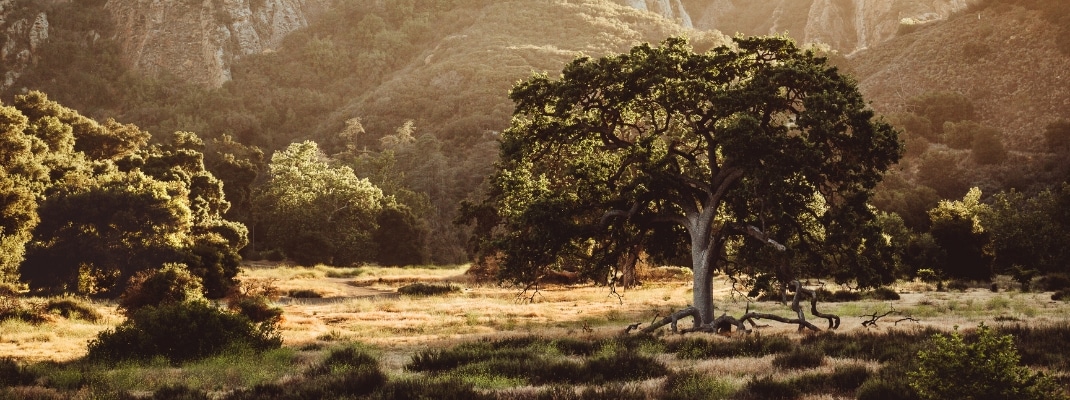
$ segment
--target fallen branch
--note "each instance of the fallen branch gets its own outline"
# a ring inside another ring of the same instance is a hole
[[[875,327],[881,318],[891,315],[900,315],[903,313],[895,309],[892,305],[889,310],[881,314],[874,312],[870,314],[865,314],[858,317],[869,317],[869,319],[863,321],[861,326],[868,327]],[[895,321],[893,325],[897,325],[900,322],[907,321],[920,322],[920,321],[910,316],[906,316]]]

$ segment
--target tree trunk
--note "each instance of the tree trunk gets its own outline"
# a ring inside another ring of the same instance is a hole
[[[713,282],[713,274],[711,257],[710,253],[712,250],[707,240],[693,240],[692,247],[693,267],[692,265],[693,277],[693,301],[692,306],[697,310],[695,327],[711,323],[714,319],[713,290],[712,286]],[[708,235],[699,235],[708,237]]]

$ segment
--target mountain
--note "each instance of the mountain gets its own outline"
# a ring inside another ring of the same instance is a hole
[[[878,111],[889,113],[907,111],[908,100],[930,92],[950,92],[964,95],[974,102],[981,123],[1001,129],[1006,143],[1013,149],[1036,152],[1045,150],[1041,135],[1045,126],[1058,119],[1070,117],[1070,76],[1070,47],[1058,41],[1068,33],[1068,26],[1057,18],[1068,15],[1070,5],[1060,5],[1057,1],[994,1],[956,14],[944,21],[923,26],[851,57],[850,63],[864,93]]]
[[[216,87],[231,79],[231,68],[235,58],[274,50],[286,35],[306,26],[319,13],[326,12],[330,0],[226,0],[193,2],[177,1],[108,0],[104,7],[112,16],[115,22],[115,31],[125,64],[133,70],[152,76],[167,72],[190,82]]]
[[[25,70],[33,64],[33,55],[49,38],[50,26],[47,13],[45,12],[22,7],[13,0],[0,0],[0,56],[0,65],[3,71],[0,83],[0,91],[12,86]]]
[[[695,29],[716,30],[732,35],[739,33],[747,35],[788,34],[803,43],[823,43],[844,54],[849,54],[883,42],[896,36],[902,24],[923,24],[943,19],[979,0],[717,0],[682,0],[681,12],[666,15],[670,18],[682,18],[690,22]]]

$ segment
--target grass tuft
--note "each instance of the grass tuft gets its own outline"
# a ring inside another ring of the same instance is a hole
[[[819,367],[825,363],[825,355],[823,351],[817,348],[811,347],[798,347],[790,352],[777,355],[772,361],[772,365],[780,369],[810,369]]]

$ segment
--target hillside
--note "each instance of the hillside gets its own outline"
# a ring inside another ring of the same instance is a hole
[[[843,54],[848,54],[877,45],[898,35],[901,21],[919,22],[936,21],[964,8],[977,0],[767,0],[750,1],[744,0],[689,1],[684,0],[688,19],[696,29],[715,29],[728,34],[763,35],[785,32],[801,42],[826,44]]]
[[[1065,33],[1065,26],[1055,23],[1048,12],[1035,5],[1040,2],[991,1],[989,5],[958,13],[946,21],[927,25],[856,55],[850,60],[863,92],[879,112],[890,113],[904,111],[908,100],[929,92],[953,92],[963,94],[974,102],[981,122],[998,128],[1005,134],[1007,143],[1011,149],[1036,152],[1044,150],[1041,134],[1045,126],[1057,119],[1070,117],[1070,93],[1065,90],[1070,83],[1070,55],[1060,48],[1057,38]]]

